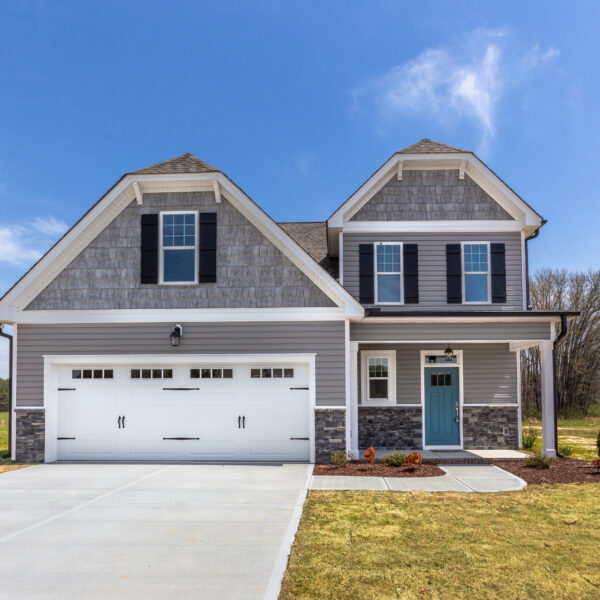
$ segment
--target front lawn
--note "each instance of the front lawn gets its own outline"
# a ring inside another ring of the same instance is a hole
[[[595,458],[598,454],[596,443],[597,436],[600,429],[600,417],[596,414],[592,414],[588,416],[579,418],[558,419],[558,431],[559,445],[568,445],[573,447],[573,457],[589,460]],[[538,435],[534,448],[536,450],[541,450],[542,444],[542,434],[541,421],[534,419],[523,421],[523,433],[525,434],[530,427],[537,431]]]
[[[600,571],[598,559],[600,544],[600,484],[571,484],[555,486],[534,486],[517,493],[494,494],[358,492],[315,491],[309,493],[282,587],[281,600],[306,598],[323,599],[470,599],[591,599],[600,597]]]
[[[0,459],[8,450],[8,412],[0,412]]]

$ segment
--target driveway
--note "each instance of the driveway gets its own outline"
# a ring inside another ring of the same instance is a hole
[[[112,599],[232,599],[276,598],[287,560],[287,555],[301,512],[312,467],[298,464],[277,465],[109,464],[49,464],[0,474],[0,583],[2,597],[16,599]]]

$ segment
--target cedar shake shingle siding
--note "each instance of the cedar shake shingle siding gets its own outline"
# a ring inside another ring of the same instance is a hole
[[[352,217],[350,221],[397,221],[450,220],[513,220],[512,216],[507,212],[465,173],[464,179],[459,179],[459,169],[446,170],[405,170],[400,181],[394,176]]]
[[[238,211],[224,198],[217,205],[213,192],[170,192],[145,194],[141,206],[133,202],[82,251],[26,308],[30,310],[154,309],[195,308],[323,307],[336,306],[320,289],[269,241]],[[217,282],[170,286],[140,283],[141,215],[162,210],[194,210],[217,213]]]

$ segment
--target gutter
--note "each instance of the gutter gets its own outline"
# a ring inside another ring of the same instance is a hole
[[[12,422],[13,404],[12,393],[13,371],[13,335],[8,334],[3,331],[4,323],[0,323],[0,336],[9,340],[9,361],[8,384],[8,458],[12,458]]]
[[[554,424],[555,446],[556,455],[560,458],[564,458],[564,456],[558,452],[558,402],[557,379],[556,357],[558,345],[566,335],[568,331],[568,319],[566,314],[561,314],[561,329],[553,344],[553,352],[552,356],[553,360],[553,384],[554,406]]]
[[[531,240],[536,239],[539,235],[541,227],[547,223],[547,219],[543,219],[541,225],[538,229],[525,239],[525,259],[526,279],[525,284],[526,290],[526,294],[527,310],[531,310],[530,295],[529,272],[528,246],[528,242]]]

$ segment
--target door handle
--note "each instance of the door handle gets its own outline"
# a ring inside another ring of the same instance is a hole
[[[238,416],[238,427],[240,430],[241,426],[241,416]]]
[[[122,416],[122,427],[125,428],[125,416]]]
[[[119,416],[118,419],[118,427],[120,430],[121,426],[121,418],[123,417]]]
[[[458,423],[460,422],[459,413],[459,405],[457,401],[455,404],[455,406],[456,422]]]
[[[243,428],[245,428],[245,418],[246,420],[245,414],[242,418]]]

